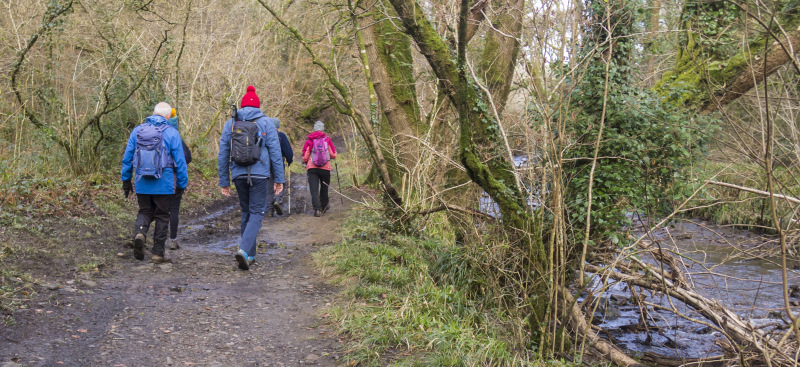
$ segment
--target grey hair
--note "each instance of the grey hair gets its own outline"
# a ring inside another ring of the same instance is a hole
[[[153,115],[158,115],[168,119],[170,118],[172,110],[172,108],[168,103],[164,102],[159,102],[161,103],[156,104],[154,108]]]

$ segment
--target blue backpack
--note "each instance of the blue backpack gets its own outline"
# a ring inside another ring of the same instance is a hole
[[[136,147],[133,159],[133,164],[137,180],[142,177],[146,177],[160,179],[164,168],[174,167],[174,161],[164,145],[163,138],[163,132],[172,126],[167,124],[153,125],[145,123],[139,126],[137,130],[136,143]]]

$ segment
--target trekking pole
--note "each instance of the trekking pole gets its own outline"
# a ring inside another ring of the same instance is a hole
[[[288,196],[288,215],[291,215],[291,173],[289,170],[288,172],[285,170],[287,185],[286,191],[287,191],[286,195]]]
[[[338,164],[336,159],[333,159],[335,168],[336,170],[337,178],[337,182],[339,187],[339,191],[341,203],[343,206],[343,197],[341,188],[341,184],[339,175]]]

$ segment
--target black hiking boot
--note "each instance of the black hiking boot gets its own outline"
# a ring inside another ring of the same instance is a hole
[[[314,216],[316,217],[320,217],[321,215],[321,210],[314,210]]]
[[[144,258],[144,253],[145,235],[140,232],[135,235],[134,242],[134,255],[135,259],[139,260],[143,260]]]
[[[330,205],[326,205],[321,211],[321,214],[325,214],[330,208]]]
[[[274,213],[278,215],[279,216],[283,215],[283,211],[280,205],[280,204],[273,200],[272,207],[274,209]]]

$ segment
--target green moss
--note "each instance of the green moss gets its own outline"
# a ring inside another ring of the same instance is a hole
[[[401,32],[389,20],[376,23],[376,34],[375,41],[379,56],[387,71],[392,94],[399,106],[405,111],[405,115],[412,120],[408,122],[416,132],[421,131],[416,91],[414,86],[416,82],[413,71],[413,58],[411,48],[411,41],[409,36]],[[386,9],[390,16],[396,16],[394,9],[390,7]]]
[[[652,89],[665,100],[677,106],[702,106],[709,103],[713,95],[722,94],[721,87],[727,86],[741,75],[751,61],[753,55],[761,55],[773,40],[764,33],[756,36],[750,40],[747,47],[743,47],[733,54],[728,53],[727,59],[720,49],[711,49],[709,42],[705,43],[706,48],[696,42],[698,36],[693,28],[693,22],[691,19],[684,21],[682,28],[685,30],[685,38],[682,42],[674,69],[665,73]],[[787,5],[784,12],[778,15],[780,22],[784,29],[795,29],[800,22],[800,13],[792,7]],[[777,23],[772,31],[780,34]]]

